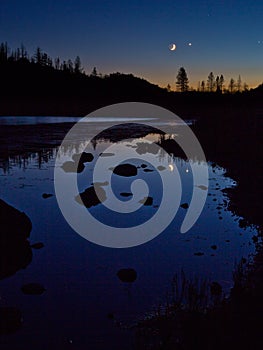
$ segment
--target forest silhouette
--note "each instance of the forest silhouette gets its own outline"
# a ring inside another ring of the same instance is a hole
[[[196,90],[189,89],[187,73],[182,66],[179,70],[178,75],[174,74],[174,82],[178,91],[172,91],[170,84],[165,88],[160,87],[132,74],[124,74],[119,72],[103,75],[99,73],[95,66],[89,75],[84,71],[79,55],[73,60],[63,60],[58,57],[54,59],[38,47],[33,55],[29,55],[24,45],[12,51],[6,42],[0,44],[0,74],[1,78],[0,91],[1,100],[0,115],[85,115],[95,109],[114,103],[132,101],[145,102],[157,104],[167,108],[177,113],[182,117],[192,115],[204,115],[213,112],[214,107],[221,111],[230,107],[243,111],[248,108],[254,111],[253,115],[257,114],[257,109],[261,106],[260,102],[263,92],[263,83],[255,89],[248,90],[246,83],[241,86],[241,76],[236,83],[232,77],[227,90],[225,87],[226,83],[222,74],[216,77],[210,71],[206,84],[203,80]],[[179,72],[183,69],[185,76],[182,80]]]

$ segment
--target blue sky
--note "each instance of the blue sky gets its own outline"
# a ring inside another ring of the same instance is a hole
[[[175,77],[179,67],[184,66],[187,71],[191,85],[195,86],[199,80],[206,80],[210,71],[224,75],[226,79],[237,78],[239,74],[252,87],[263,82],[263,1],[223,0],[207,1],[187,0],[181,1],[173,0],[136,0],[132,1],[106,0],[59,0],[55,1],[47,0],[0,0],[0,40],[8,42],[11,47],[16,47],[23,43],[31,54],[38,45],[53,57],[59,56],[63,59],[74,58],[79,55],[88,74],[95,65],[102,74],[118,71],[137,75],[164,86],[168,83],[174,87]],[[175,43],[178,48],[173,52],[169,51],[169,43]]]

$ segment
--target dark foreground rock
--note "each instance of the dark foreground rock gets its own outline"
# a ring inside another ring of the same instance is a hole
[[[28,240],[32,227],[31,221],[30,220],[25,213],[21,212],[0,199],[0,279],[7,277],[15,273],[22,268],[24,268],[32,261],[32,251]]]
[[[21,326],[22,324],[22,316],[21,312],[18,308],[14,307],[0,307],[0,335],[8,334],[16,332]]]

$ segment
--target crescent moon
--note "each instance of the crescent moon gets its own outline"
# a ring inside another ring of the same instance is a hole
[[[170,44],[169,47],[170,50],[173,51],[176,49],[176,45],[174,44]]]

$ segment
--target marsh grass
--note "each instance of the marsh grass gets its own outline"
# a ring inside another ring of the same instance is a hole
[[[193,313],[206,313],[208,309],[213,308],[221,303],[225,297],[221,285],[216,282],[210,282],[207,278],[202,279],[198,277],[195,277],[191,279],[187,278],[185,273],[182,269],[181,272],[174,275],[171,284],[171,288],[166,294],[165,302],[157,306],[153,315],[153,317],[157,317],[170,316],[182,311]]]

